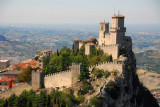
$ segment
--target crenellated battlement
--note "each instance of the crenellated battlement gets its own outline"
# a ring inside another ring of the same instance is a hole
[[[89,71],[92,71],[93,68],[97,68],[105,70],[111,71],[115,69],[120,70],[118,71],[122,72],[124,67],[123,66],[123,62],[119,62],[115,61],[111,62],[105,61],[107,62],[103,62],[89,67]]]
[[[64,70],[66,71],[62,71],[50,74],[46,75],[45,76],[45,77],[54,76],[60,74],[66,73],[67,72],[71,72],[71,70]]]
[[[122,65],[124,63],[115,61],[109,62],[110,61],[106,61],[98,64],[92,65],[94,66],[89,66],[89,68],[97,67],[98,66],[106,64],[118,65]]]
[[[42,72],[32,71],[32,75],[37,75],[38,74]]]
[[[71,70],[67,70],[58,72],[56,73],[45,75],[44,80],[44,84],[46,88],[55,87],[70,86],[76,82],[77,82],[78,78],[77,78],[80,73],[81,66],[81,62],[80,64],[72,63],[72,67]]]
[[[120,46],[120,44],[111,44],[109,45],[97,45],[96,47],[98,48],[107,47]]]

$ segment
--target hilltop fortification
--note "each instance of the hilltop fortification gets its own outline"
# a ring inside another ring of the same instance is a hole
[[[109,28],[109,22],[101,22],[100,25],[99,37],[98,39],[94,38],[90,38],[90,40],[85,40],[75,39],[74,42],[74,51],[76,51],[80,49],[83,44],[85,45],[85,53],[87,56],[90,52],[91,48],[95,48],[94,47],[102,49],[104,52],[110,55],[112,55],[113,59],[116,59],[121,55],[120,50],[126,48],[132,50],[132,41],[131,37],[127,36],[125,36],[126,28],[124,26],[124,16],[119,14],[117,16],[116,14],[112,16],[112,27]]]
[[[112,74],[107,77],[103,76],[99,79],[98,77],[91,75],[90,79],[87,79],[87,84],[89,88],[89,92],[84,94],[84,105],[88,105],[90,103],[90,99],[95,96],[100,97],[104,107],[159,107],[155,100],[148,90],[140,83],[137,75],[136,74],[136,61],[135,56],[132,50],[132,41],[131,37],[125,36],[126,29],[124,26],[124,16],[119,14],[117,15],[115,14],[112,18],[112,26],[109,30],[109,22],[101,22],[100,24],[99,39],[94,38],[90,38],[90,40],[84,40],[76,39],[74,42],[74,52],[77,52],[81,47],[81,46],[85,45],[85,54],[89,55],[92,48],[100,48],[105,53],[112,55],[114,61],[110,62],[105,62],[94,65],[89,67],[90,74],[93,74],[94,67],[100,69],[104,73],[107,71],[108,74]],[[7,98],[14,93],[18,95],[24,90],[28,90],[32,88],[32,89],[37,90],[43,86],[47,89],[61,87],[65,87],[70,88],[72,94],[76,96],[78,92],[83,92],[86,88],[81,86],[81,82],[79,82],[78,77],[80,75],[82,66],[78,64],[73,63],[70,70],[57,72],[58,73],[49,74],[44,76],[42,72],[37,72],[33,70],[32,75],[31,85],[26,83],[18,85],[14,87],[7,91],[0,94],[0,98]],[[112,73],[115,69],[118,73]]]

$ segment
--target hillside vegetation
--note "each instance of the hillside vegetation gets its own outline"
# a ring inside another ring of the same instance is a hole
[[[93,65],[106,61],[112,61],[112,56],[108,55],[109,54],[104,54],[102,50],[100,49],[92,48],[90,53],[89,55],[85,55],[85,49],[84,44],[78,51],[74,52],[73,49],[67,48],[65,45],[60,51],[56,50],[58,51],[54,53],[50,56],[42,58],[44,59],[44,66],[43,70],[44,74],[49,74],[62,71],[70,69],[69,67],[73,62],[76,63],[82,63],[82,67],[83,66],[87,67]],[[86,69],[85,67],[84,69]]]

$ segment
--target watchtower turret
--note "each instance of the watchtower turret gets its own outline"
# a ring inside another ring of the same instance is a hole
[[[112,17],[112,26],[110,30],[110,32],[116,32],[117,31],[122,32],[126,32],[126,28],[124,26],[124,18],[126,18],[122,15],[120,14],[116,15],[115,13]]]
[[[104,45],[105,43],[104,38],[105,38],[108,33],[109,35],[109,22],[101,22],[100,25],[99,38],[99,43],[100,45]]]
[[[114,43],[117,44],[121,44],[122,45],[124,41],[126,29],[124,26],[124,19],[125,17],[123,15],[119,14],[118,15],[114,14],[112,17],[112,27],[110,28],[110,32],[111,34],[114,38]]]

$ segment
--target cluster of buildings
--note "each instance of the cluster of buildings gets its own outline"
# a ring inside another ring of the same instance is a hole
[[[11,70],[9,71],[5,71],[1,73],[0,74],[0,90],[3,91],[1,90],[6,90],[16,85],[15,84],[15,83],[17,79],[19,74],[23,72],[21,71],[15,70]]]
[[[127,36],[125,36],[126,28],[124,26],[124,16],[120,14],[114,14],[112,17],[112,27],[109,28],[109,22],[101,22],[100,25],[99,37],[98,39],[94,38],[90,38],[90,40],[85,40],[75,39],[74,42],[74,51],[76,51],[80,49],[82,45],[85,45],[85,54],[88,55],[93,47],[103,49],[101,50],[105,51],[103,52],[113,56],[111,57],[114,59],[116,59],[121,55],[120,50],[124,48],[125,49],[132,50],[132,42],[131,37]]]
[[[2,60],[0,55],[0,72],[10,66],[10,60]]]
[[[52,54],[52,50],[41,50],[43,51],[38,51],[35,53],[35,57],[39,57],[38,58],[37,60],[33,59],[30,59],[26,61],[18,63],[19,64],[15,64],[10,66],[10,60],[0,60],[0,91],[6,90],[16,85],[16,82],[18,78],[18,75],[24,71],[28,66],[31,66],[33,68],[39,68],[39,70],[42,70],[43,68],[43,61],[42,57],[47,56]]]
[[[52,50],[41,50],[39,51],[38,51],[35,53],[35,57],[41,57],[42,59],[43,56],[47,56],[52,54]]]
[[[38,60],[38,64],[37,64],[40,69],[42,70],[43,68],[43,59],[42,58],[46,56],[48,56],[52,54],[52,50],[40,50],[42,51],[37,51],[35,54],[35,58],[38,57],[37,62]]]

